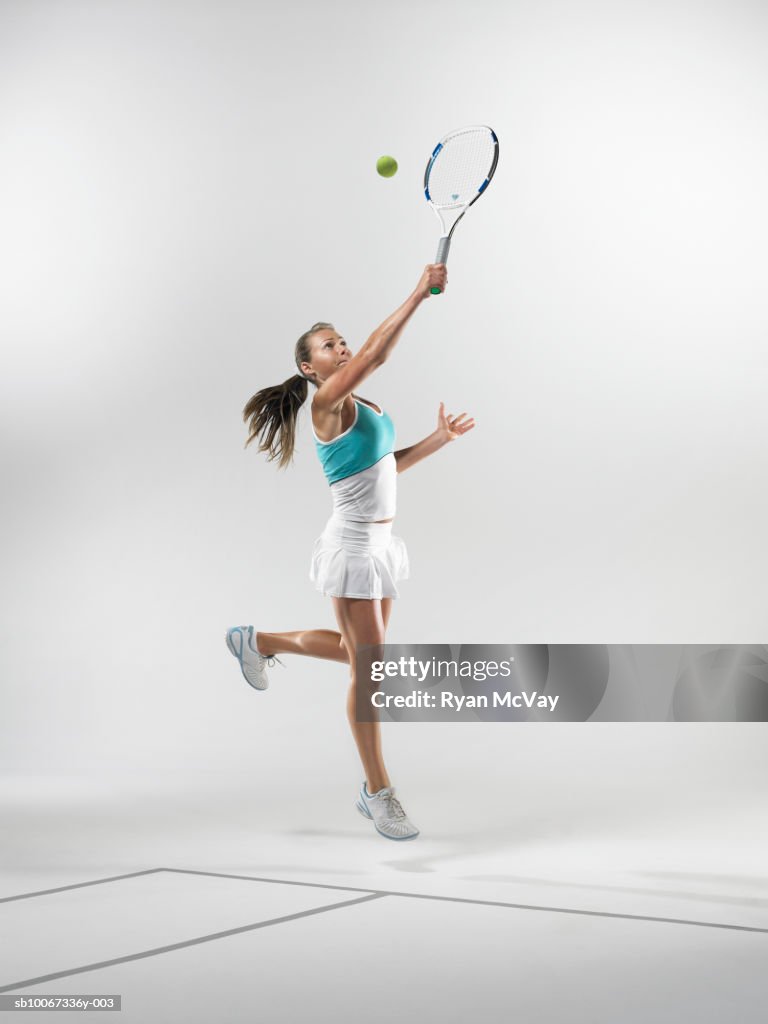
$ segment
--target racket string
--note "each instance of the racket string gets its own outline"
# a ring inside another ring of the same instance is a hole
[[[474,199],[492,169],[496,155],[496,142],[489,129],[468,129],[449,137],[434,159],[428,172],[427,185],[430,199],[435,206],[446,207],[466,205]]]

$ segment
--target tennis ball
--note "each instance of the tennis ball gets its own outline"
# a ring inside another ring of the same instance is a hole
[[[392,156],[384,155],[377,160],[376,168],[379,175],[388,178],[394,176],[398,169],[397,161]]]

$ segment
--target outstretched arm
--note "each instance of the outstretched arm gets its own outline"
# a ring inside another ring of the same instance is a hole
[[[463,413],[459,416],[455,417],[450,414],[446,415],[444,411],[444,403],[441,401],[438,416],[438,426],[434,432],[413,446],[394,452],[398,474],[436,451],[475,427],[474,418],[461,422],[467,414]]]
[[[386,361],[399,340],[405,326],[415,311],[430,294],[430,288],[435,285],[445,290],[447,279],[447,270],[445,264],[429,264],[425,269],[416,288],[406,301],[376,329],[350,361],[319,387],[313,398],[313,408],[321,410],[338,408],[348,395],[360,387],[361,383]]]

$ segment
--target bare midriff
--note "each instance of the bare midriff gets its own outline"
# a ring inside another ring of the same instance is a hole
[[[378,524],[389,523],[394,521],[394,517],[384,520],[374,521],[374,523]]]

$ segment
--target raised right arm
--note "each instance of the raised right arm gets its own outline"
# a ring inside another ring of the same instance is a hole
[[[436,285],[444,292],[447,280],[446,264],[431,264],[426,267],[416,288],[403,304],[380,325],[352,358],[317,389],[312,404],[320,413],[340,408],[346,397],[358,388],[362,382],[387,360],[398,341],[407,322],[419,306],[430,293],[430,288]]]

